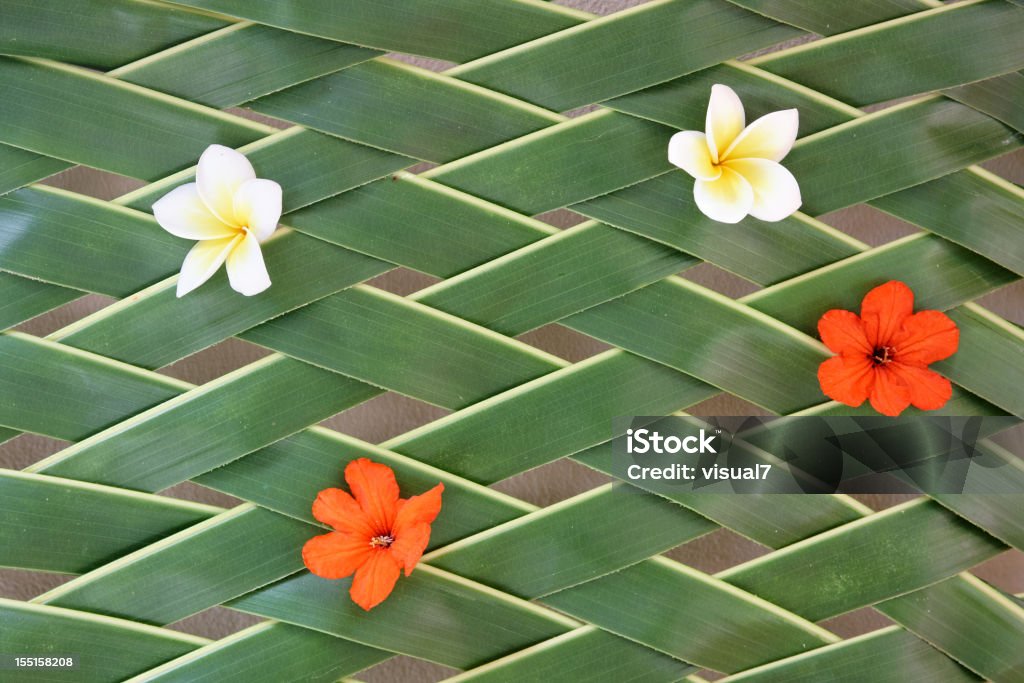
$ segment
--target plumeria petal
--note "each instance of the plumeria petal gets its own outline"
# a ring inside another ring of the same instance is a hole
[[[944,313],[932,310],[924,310],[910,316],[903,322],[901,330],[893,337],[892,343],[896,350],[897,360],[903,363],[925,365],[945,359],[957,351],[959,339],[959,330],[955,323]]]
[[[725,223],[737,223],[748,214],[754,201],[754,192],[750,184],[738,173],[728,168],[723,167],[721,176],[715,180],[695,180],[694,198],[699,209],[706,215],[714,220]]]
[[[712,90],[706,116],[706,126],[705,130],[709,149],[713,162],[718,163],[721,155],[742,131],[745,124],[745,116],[742,103],[734,91],[726,85],[714,84]]]
[[[244,182],[256,177],[253,167],[245,156],[234,150],[224,146],[215,144],[208,147],[201,156],[197,165],[196,180],[199,194],[208,208],[224,222],[237,227],[241,227],[234,219],[234,195]]]
[[[364,564],[357,569],[350,590],[350,596],[357,605],[368,611],[379,604],[389,596],[400,575],[400,567],[390,552],[382,550],[375,550]]]
[[[891,346],[893,339],[913,310],[914,294],[907,285],[899,281],[890,281],[869,291],[862,300],[861,317],[864,323],[867,339],[873,348]]]
[[[312,507],[312,513],[315,519],[331,526],[336,530],[362,537],[368,545],[370,539],[374,536],[375,531],[369,518],[356,501],[348,492],[337,488],[330,488],[320,491]]]
[[[429,543],[431,528],[426,522],[409,526],[398,536],[389,550],[400,566],[404,568],[406,577],[410,575]]]
[[[172,235],[191,240],[205,240],[232,237],[237,233],[236,229],[226,224],[210,211],[200,198],[196,183],[189,183],[176,188],[153,203],[152,209],[158,224]]]
[[[244,236],[232,250],[227,258],[227,271],[231,287],[236,291],[247,296],[255,295],[267,289],[271,284],[263,258],[259,243],[252,231],[244,230]]]
[[[818,330],[823,343],[832,351],[837,354],[858,355],[867,357],[873,350],[867,340],[862,321],[857,315],[849,311],[838,309],[834,309],[826,312],[819,321]]]
[[[179,298],[192,291],[208,280],[220,267],[234,248],[243,239],[241,234],[234,237],[201,241],[196,243],[186,256],[182,266],[177,284],[176,294]]]
[[[303,562],[310,571],[318,576],[328,579],[340,579],[351,575],[367,562],[376,551],[370,546],[368,541],[349,534],[338,532],[332,532],[311,538],[304,545],[302,552]]]
[[[849,406],[856,407],[860,406],[871,394],[875,379],[871,362],[865,357],[853,357],[835,356],[825,361],[819,366],[818,375],[819,383],[824,394],[830,398]]]
[[[798,129],[799,118],[796,108],[770,113],[759,118],[745,128],[725,150],[719,154],[721,160],[749,158],[758,158],[777,162],[782,160],[790,151],[795,141]]]
[[[736,171],[750,184],[754,193],[754,199],[749,211],[750,215],[761,220],[772,222],[781,220],[789,216],[799,208],[802,202],[800,189],[794,176],[786,169],[776,162],[763,159],[748,158],[725,161],[724,167]]]
[[[244,182],[235,193],[233,199],[233,214],[238,225],[246,227],[253,231],[259,242],[263,242],[275,231],[282,212],[282,190],[280,185],[274,181],[256,178]]]
[[[709,149],[706,134],[695,131],[684,131],[674,134],[670,140],[668,150],[668,160],[674,165],[684,170],[696,179],[713,180],[721,176],[721,170],[714,165]]]
[[[888,366],[878,366],[873,369],[875,378],[870,397],[870,402],[873,408],[884,415],[896,417],[911,404],[911,392],[907,384]]]
[[[392,469],[386,465],[373,462],[366,458],[360,458],[350,462],[345,468],[345,479],[356,500],[369,517],[373,525],[375,534],[386,535],[391,533],[397,512],[399,496],[399,488]]]
[[[896,375],[909,389],[909,397],[912,404],[916,407],[923,410],[936,410],[941,408],[950,400],[952,393],[952,386],[948,379],[929,369],[896,362],[890,364],[888,369]]]

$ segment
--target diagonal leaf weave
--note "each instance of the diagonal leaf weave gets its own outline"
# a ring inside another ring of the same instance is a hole
[[[814,328],[825,308],[856,309],[863,292],[897,274],[915,290],[919,307],[945,310],[962,330],[960,352],[935,367],[955,383],[946,414],[1024,416],[1024,331],[974,302],[1024,276],[1024,189],[976,165],[1024,146],[1024,6],[1008,0],[927,1],[654,0],[602,17],[537,0],[182,0],[0,1],[0,327],[0,443],[30,432],[70,443],[23,471],[0,469],[0,566],[78,576],[28,602],[0,598],[0,652],[90,653],[73,672],[51,671],[49,681],[336,681],[400,654],[459,668],[458,681],[699,681],[702,668],[728,675],[725,681],[1024,681],[1024,606],[967,571],[1002,553],[1024,550],[1024,509],[1019,496],[923,496],[878,513],[848,496],[621,495],[612,482],[542,509],[490,486],[564,457],[612,476],[612,417],[675,414],[725,392],[774,415],[867,413],[823,400],[814,373],[827,354]],[[421,566],[369,615],[344,598],[348,583],[323,581],[303,570],[299,548],[321,530],[309,512],[318,490],[338,484],[342,463],[363,456],[393,466],[404,492],[445,483],[445,506]],[[158,197],[193,177],[195,159],[213,141],[238,148],[285,189],[284,227],[264,246],[272,289],[243,302],[220,275],[184,299],[175,299],[176,272],[189,245],[159,229],[149,209]],[[802,135],[786,163],[802,184],[803,210],[781,222],[722,226],[698,213],[687,181],[664,157],[675,130],[699,128],[713,83],[741,91],[750,118],[790,106],[800,109]],[[388,391],[450,410],[446,416],[376,446],[317,425]],[[173,379],[157,370],[233,336],[266,347],[271,355],[200,386]],[[711,575],[662,554],[722,527],[768,549],[756,559]],[[917,227],[905,237],[873,248],[827,224],[831,212],[862,203]],[[141,188],[108,202],[38,182],[77,164],[138,179]],[[575,364],[531,346],[520,335],[554,322],[613,347]],[[219,604],[264,618],[251,628],[213,642],[165,626]],[[43,338],[11,328],[92,292],[118,301]],[[736,301],[677,275],[705,261],[753,283],[757,291]],[[866,607],[884,614],[893,625],[845,639],[820,622]],[[437,283],[403,297],[365,283],[399,266],[431,275]],[[244,500],[231,510],[183,501],[160,492],[188,480]],[[583,221],[559,231],[537,216],[566,208]],[[440,74],[410,65],[395,52],[453,62]],[[238,106],[289,125],[282,129],[242,116]],[[983,451],[1019,464],[994,441],[982,441]]]

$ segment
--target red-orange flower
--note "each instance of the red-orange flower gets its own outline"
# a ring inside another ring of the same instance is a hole
[[[429,542],[432,523],[440,511],[443,484],[439,484],[422,495],[401,499],[394,473],[390,467],[362,458],[350,462],[345,469],[345,479],[353,495],[339,488],[329,488],[320,492],[312,508],[313,517],[333,527],[335,531],[312,538],[305,545],[302,552],[304,564],[313,573],[326,579],[339,579],[355,574],[350,590],[351,599],[365,610],[370,610],[389,596],[402,570],[408,576],[420,559]]]
[[[931,363],[946,359],[958,349],[959,331],[955,323],[942,312],[929,309],[913,314],[913,293],[907,285],[898,281],[890,281],[871,290],[863,299],[860,317],[849,311],[836,309],[826,312],[819,321],[818,328],[822,341],[837,355],[820,364],[818,376],[822,391],[832,399],[853,407],[860,406],[866,398],[876,410],[888,416],[897,416],[911,404],[922,410],[934,410],[942,407],[950,398],[952,389],[949,381],[927,367]]]

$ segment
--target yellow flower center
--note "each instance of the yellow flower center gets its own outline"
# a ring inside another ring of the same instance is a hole
[[[393,536],[389,535],[380,535],[372,538],[370,542],[370,546],[376,548],[388,548],[393,544],[394,540]]]

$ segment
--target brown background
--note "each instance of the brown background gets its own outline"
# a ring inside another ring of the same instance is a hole
[[[447,414],[445,410],[394,394],[386,394],[323,422],[327,426],[376,444]],[[548,505],[604,482],[605,478],[579,465],[563,460],[504,481],[495,488],[539,505]],[[706,572],[714,572],[764,554],[767,550],[727,530],[721,530],[671,551],[668,555]],[[194,383],[204,383],[266,355],[262,348],[237,340],[229,340],[162,369],[164,373]],[[918,230],[867,206],[858,206],[825,216],[824,221],[872,245],[879,245]],[[603,344],[553,324],[521,336],[522,340],[571,361],[579,361],[605,349]],[[51,179],[50,184],[109,200],[140,185],[136,181],[79,167]],[[222,637],[259,620],[218,606],[170,626],[194,634],[212,638]],[[88,296],[20,326],[22,331],[44,336],[113,302],[104,296]],[[401,656],[358,676],[365,681],[432,681],[454,672]],[[64,447],[67,443],[26,434],[0,446],[0,467],[20,469]],[[50,589],[72,577],[49,574],[0,569],[0,596],[26,600]],[[1024,593],[1024,553],[1008,552],[974,570],[976,574],[1009,592]],[[682,276],[734,298],[758,289],[752,284],[706,264],[687,271]],[[980,303],[1017,324],[1024,324],[1024,284],[1017,283],[986,296]],[[844,637],[886,625],[886,619],[869,607],[823,623]],[[433,278],[399,268],[372,281],[375,285],[404,296],[434,282]],[[760,409],[734,398],[722,397],[707,402],[691,412],[708,415],[761,414]],[[239,501],[187,482],[163,493],[222,506],[234,505]],[[990,170],[1021,185],[1024,181],[1024,155],[1019,151],[984,165]],[[602,14],[641,4],[643,0],[578,0],[558,3]],[[859,496],[871,508],[881,509],[906,500],[907,496]],[[557,211],[540,217],[562,229],[581,220],[566,211]],[[436,61],[408,58],[411,63],[440,71],[448,65]]]

